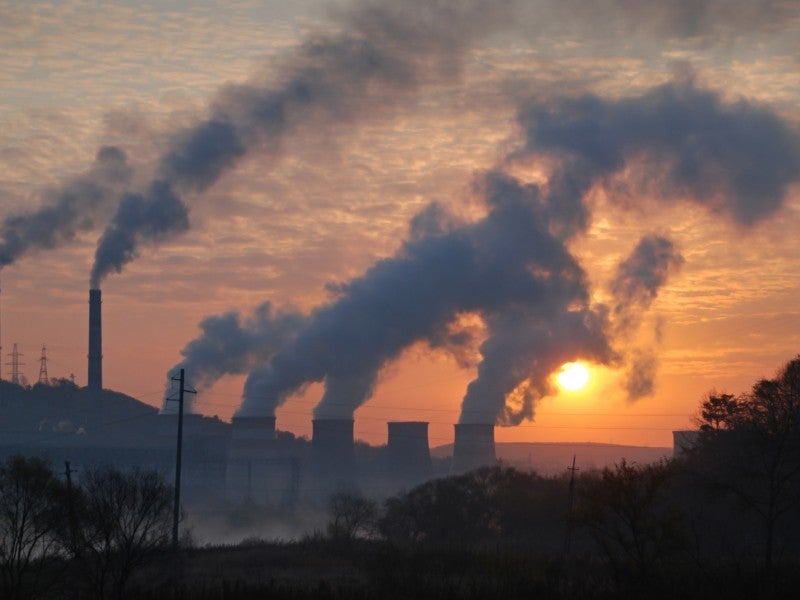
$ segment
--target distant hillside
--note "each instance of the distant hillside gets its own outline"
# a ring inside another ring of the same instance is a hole
[[[79,387],[66,380],[59,380],[53,385],[38,384],[31,387],[16,385],[6,381],[0,381],[0,445],[17,445],[63,443],[97,444],[112,443],[117,446],[141,444],[143,435],[147,436],[154,432],[158,410],[127,395],[109,390],[98,391]]]
[[[525,470],[532,469],[543,475],[563,473],[572,463],[572,457],[576,456],[576,466],[582,470],[598,469],[618,463],[624,458],[629,462],[648,463],[672,456],[672,448],[662,447],[646,447],[591,443],[554,443],[531,442],[527,443],[496,443],[496,456],[509,465]],[[432,456],[439,458],[451,456],[453,451],[452,443],[431,449]]]

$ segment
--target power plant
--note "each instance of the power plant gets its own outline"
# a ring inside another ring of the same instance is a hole
[[[367,489],[380,496],[408,488],[433,477],[459,473],[495,462],[494,431],[492,424],[456,424],[456,438],[452,462],[447,458],[432,459],[426,421],[396,421],[387,423],[387,445],[375,447],[355,442],[353,418],[317,418],[312,421],[312,438],[308,440],[277,430],[275,416],[236,415],[229,425],[219,419],[190,413],[183,415],[183,490],[186,501],[211,501],[232,506],[268,506],[286,508],[303,502],[324,503],[332,492],[341,489]],[[89,290],[87,387],[42,385],[26,391],[22,386],[6,395],[6,405],[24,422],[12,436],[0,433],[0,456],[20,451],[43,454],[54,462],[69,460],[78,467],[111,463],[121,467],[154,468],[168,475],[174,468],[177,413],[160,410],[102,387],[102,298],[100,289]],[[34,401],[21,397],[26,393],[44,395]],[[36,432],[32,439],[23,432],[27,426]],[[81,413],[79,422],[72,414]]]

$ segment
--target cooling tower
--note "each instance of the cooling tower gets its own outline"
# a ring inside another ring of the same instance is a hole
[[[316,478],[343,481],[352,481],[355,477],[354,424],[353,419],[313,419],[312,456],[312,468]]]
[[[461,423],[455,425],[455,436],[451,469],[452,474],[458,474],[467,472],[483,466],[494,465],[496,461],[494,434],[494,424],[487,424]]]
[[[431,477],[431,458],[428,439],[428,422],[388,422],[387,464],[389,477],[409,484],[422,482]]]
[[[233,503],[252,503],[260,505],[277,505],[282,503],[282,499],[289,484],[286,480],[287,461],[282,459],[278,455],[275,417],[244,417],[234,416],[232,420],[231,435],[228,450],[228,458],[226,472],[226,498]]]
[[[87,384],[90,389],[98,390],[102,389],[102,331],[101,308],[101,289],[90,289],[89,300],[89,341],[88,364],[88,377]]]

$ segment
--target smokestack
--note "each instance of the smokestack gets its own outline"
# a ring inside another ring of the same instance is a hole
[[[431,458],[428,439],[428,422],[388,422],[388,440],[387,451],[388,473],[391,478],[401,480],[407,483],[415,483],[424,481],[431,476]]]
[[[461,474],[485,466],[495,465],[496,459],[494,433],[494,424],[459,423],[455,425],[455,437],[451,470],[452,474]]]
[[[318,478],[349,481],[355,479],[354,423],[353,419],[313,419],[312,456],[314,473]]]
[[[89,300],[89,341],[88,364],[88,388],[96,390],[102,390],[102,334],[101,311],[101,289],[90,289]]]

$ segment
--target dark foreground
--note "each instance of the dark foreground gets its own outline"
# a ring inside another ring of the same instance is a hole
[[[177,557],[171,555],[136,578],[125,597],[136,599],[165,599],[230,600],[272,598],[277,599],[517,599],[696,598],[711,599],[796,598],[800,585],[800,564],[780,563],[767,583],[762,572],[755,564],[719,564],[683,562],[663,566],[654,572],[634,576],[632,571],[614,573],[604,561],[587,555],[564,557],[546,556],[524,548],[393,548],[381,542],[349,542],[344,544],[320,539],[292,544],[251,543],[235,547],[214,547],[186,550]]]

